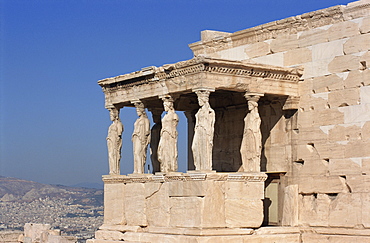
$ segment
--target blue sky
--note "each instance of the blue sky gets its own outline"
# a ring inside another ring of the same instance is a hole
[[[200,31],[208,29],[233,32],[276,20],[336,5],[345,4],[351,1],[339,0],[231,0],[225,1],[213,0],[63,0],[0,0],[0,171],[0,175],[20,178],[45,183],[70,185],[83,182],[101,182],[101,175],[108,173],[107,151],[105,138],[110,121],[108,112],[104,107],[104,95],[96,81],[101,79],[134,71],[149,66],[156,66],[188,59],[193,57],[189,44],[200,40]],[[133,124],[136,118],[135,110],[124,108],[121,112],[121,119],[125,127],[121,167],[122,174],[132,173],[132,153],[131,136]],[[179,168],[185,170],[186,152],[185,117],[179,113],[181,121],[179,125]]]

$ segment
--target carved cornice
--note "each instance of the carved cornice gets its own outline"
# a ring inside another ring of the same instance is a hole
[[[347,19],[351,19],[360,17],[364,16],[369,15],[370,11],[370,2],[362,1],[358,1],[356,2],[352,2],[348,4],[344,11],[345,17]]]
[[[311,12],[296,16],[283,19],[261,25],[248,29],[236,32],[231,35],[233,42],[238,41],[242,39],[250,39],[251,34],[255,36],[254,40],[250,40],[253,42],[246,41],[238,42],[239,43],[247,44],[270,39],[275,38],[280,35],[293,34],[315,28],[343,21],[343,12],[344,6],[339,5],[337,6],[331,7],[324,9]]]
[[[177,77],[200,73],[208,73],[224,75],[231,75],[241,77],[250,77],[270,79],[292,82],[296,83],[302,74],[301,70],[294,68],[287,68],[265,65],[244,62],[202,57],[195,57],[195,58],[173,64],[168,64],[158,68],[152,67],[150,71],[144,70],[98,81],[98,84],[103,87],[104,92],[108,93],[126,89],[132,87],[147,84],[151,84],[163,82]]]
[[[181,175],[151,175],[143,174],[141,177],[140,175],[130,176],[119,175],[113,176],[103,176],[103,180],[105,184],[128,183],[140,183],[163,182],[186,181],[204,181],[208,180],[227,181],[255,182],[264,182],[267,178],[267,174],[260,172],[262,173],[208,173],[184,173]]]
[[[280,20],[275,21],[239,31],[233,33],[226,37],[223,37],[223,40],[217,39],[217,41],[213,40],[201,41],[189,44],[194,53],[202,53],[202,49],[206,49],[206,53],[211,53],[247,44],[250,44],[276,38],[279,36],[286,35],[295,34],[299,32],[308,30],[327,25],[345,21],[344,14],[346,7],[342,5],[336,6],[299,15]],[[219,45],[220,41],[223,45]]]
[[[316,28],[345,21],[351,19],[362,17],[368,15],[370,11],[370,2],[364,1],[350,2],[347,6],[343,5],[335,6],[283,19],[264,24],[247,29],[235,32],[227,36],[204,41],[199,41],[188,45],[195,53],[202,53],[205,49],[207,53],[211,53],[247,44],[250,44],[276,38],[279,36],[295,34],[299,32],[305,31]]]

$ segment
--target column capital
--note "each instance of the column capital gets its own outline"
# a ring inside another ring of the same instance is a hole
[[[262,93],[250,92],[246,92],[244,95],[245,98],[249,101],[253,101],[258,102],[258,101],[260,98],[261,97],[265,95]]]
[[[131,103],[135,105],[136,108],[145,108],[144,103],[140,100],[131,100]]]
[[[115,110],[119,111],[120,109],[113,105],[111,106],[107,106],[106,109],[110,110],[108,111]]]
[[[159,95],[158,98],[163,100],[168,99],[166,100],[174,101],[178,98],[179,98],[180,95],[178,94],[162,94],[164,95]]]
[[[206,99],[207,104],[209,99],[210,93],[215,91],[215,89],[209,88],[198,88],[196,89],[191,90],[197,95],[199,101],[199,99]],[[202,106],[201,104],[200,106]]]
[[[196,92],[194,93],[201,92],[215,92],[215,89],[214,88],[204,87],[198,87],[200,88],[196,88],[192,89],[192,92]]]
[[[119,110],[123,108],[124,107],[118,107],[112,104],[108,105],[105,107],[105,108],[109,110]]]

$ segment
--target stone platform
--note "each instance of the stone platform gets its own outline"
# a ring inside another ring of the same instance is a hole
[[[96,239],[89,242],[99,242],[103,240],[120,241],[124,240],[141,241],[147,238],[151,242],[164,242],[158,239],[174,238],[178,243],[200,237],[236,237],[240,239],[240,235],[251,234],[253,228],[257,228],[261,226],[263,219],[264,182],[267,177],[264,173],[230,173],[198,172],[181,173],[177,172],[157,175],[148,174],[118,175],[103,176],[104,183],[105,201],[104,223],[96,233]]]
[[[106,230],[102,229],[96,232],[96,239],[88,240],[88,243],[116,243],[124,241],[130,243],[164,243],[182,243],[192,242],[223,243],[229,242],[238,243],[303,243],[314,243],[318,242],[333,243],[344,242],[342,243],[353,242],[370,242],[370,229],[337,228],[315,227],[262,227],[258,229],[249,229],[243,228],[230,230],[232,229],[201,230],[191,229],[186,230],[180,229],[172,231],[171,234],[164,234],[160,228],[152,227],[141,228],[139,227],[135,228],[122,226],[115,229],[117,230]]]

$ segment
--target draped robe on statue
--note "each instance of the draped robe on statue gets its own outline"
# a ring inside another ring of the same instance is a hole
[[[212,158],[213,138],[214,132],[215,114],[214,110],[210,106],[208,102],[202,106],[195,115],[196,119],[196,124],[195,126],[192,147],[194,162],[196,170],[212,170]]]
[[[134,131],[132,137],[133,146],[134,160],[134,173],[144,173],[144,166],[146,161],[146,157],[147,149],[150,139],[150,124],[149,120],[146,116],[142,115],[136,120],[136,121],[134,125]]]
[[[109,127],[108,131],[108,135],[106,139],[107,141],[108,152],[109,164],[109,174],[120,174],[120,160],[121,156],[122,138],[121,138],[123,130],[123,126],[121,122],[118,118],[114,118],[112,123]]]
[[[163,117],[162,122],[161,136],[158,149],[158,161],[160,162],[161,172],[177,171],[178,167],[177,162],[178,155],[177,146],[177,141],[178,133],[176,128],[179,120],[178,116],[172,109]]]

